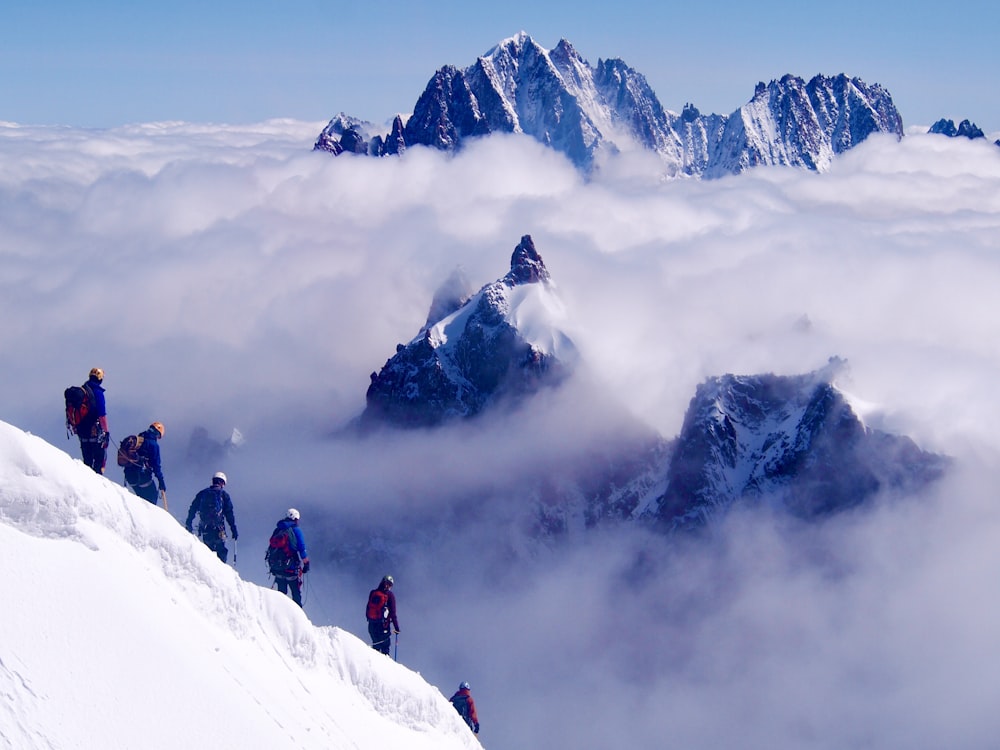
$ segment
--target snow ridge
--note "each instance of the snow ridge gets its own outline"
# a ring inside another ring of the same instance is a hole
[[[351,634],[336,627],[315,627],[289,597],[244,581],[161,508],[147,503],[41,440],[0,421],[0,560],[8,571],[30,570],[30,575],[5,575],[1,593],[8,603],[31,602],[0,622],[0,692],[17,698],[16,710],[0,709],[0,747],[287,747],[289,726],[294,726],[296,748],[354,747],[471,748],[480,747],[444,697],[414,673],[379,654]],[[212,711],[205,711],[206,697],[211,696]]]

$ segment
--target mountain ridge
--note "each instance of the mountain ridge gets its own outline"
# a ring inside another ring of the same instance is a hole
[[[790,74],[766,84],[759,82],[750,101],[728,115],[704,115],[690,103],[678,114],[664,108],[643,75],[618,58],[601,59],[592,67],[565,38],[548,51],[523,31],[498,43],[466,69],[446,64],[433,75],[405,122],[398,114],[388,135],[378,135],[376,126],[339,113],[318,136],[313,149],[338,154],[346,152],[378,156],[397,155],[416,145],[447,151],[459,150],[466,140],[496,133],[526,134],[568,157],[581,171],[590,172],[622,150],[644,149],[658,155],[670,177],[719,177],[766,165],[786,165],[824,172],[835,157],[877,132],[903,137],[902,120],[885,88],[842,74],[831,77],[818,75],[807,81]]]

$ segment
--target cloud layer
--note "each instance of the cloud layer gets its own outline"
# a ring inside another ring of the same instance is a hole
[[[0,126],[0,340],[8,381],[1,418],[77,453],[62,429],[60,393],[96,364],[106,369],[111,431],[116,440],[158,418],[167,424],[163,461],[176,517],[217,467],[229,473],[247,558],[256,559],[272,522],[289,505],[302,506],[320,559],[338,552],[320,548],[336,524],[375,527],[381,518],[453,512],[446,501],[466,492],[468,516],[448,548],[407,556],[397,578],[404,637],[399,658],[443,686],[470,679],[490,746],[593,748],[669,742],[688,747],[980,746],[995,735],[991,665],[1000,609],[989,600],[999,563],[1000,522],[992,495],[1000,436],[1000,399],[993,393],[1000,367],[1000,262],[1000,150],[989,144],[932,136],[873,139],[838,160],[827,175],[771,168],[717,181],[661,181],[654,160],[631,153],[587,183],[563,159],[525,138],[490,138],[453,157],[416,149],[399,159],[332,158],[310,152],[314,123],[274,122],[238,129],[171,123],[100,132]],[[930,497],[896,501],[818,529],[788,528],[776,519],[734,517],[709,543],[693,548],[632,532],[609,532],[525,558],[477,546],[485,526],[524,499],[505,496],[504,479],[529,464],[543,467],[623,429],[608,398],[668,439],[677,433],[696,384],[711,374],[812,371],[834,354],[849,360],[850,377],[842,383],[868,422],[959,458],[955,476]],[[530,233],[559,289],[589,377],[523,420],[514,414],[479,426],[400,436],[378,444],[329,437],[363,410],[368,375],[419,330],[436,287],[459,265],[477,287],[505,274],[513,246]],[[310,616],[362,632],[360,588],[384,570],[333,570],[314,574]],[[247,444],[230,457],[189,451],[189,436],[200,426],[217,442],[239,428]],[[262,563],[240,565],[243,577],[265,582]]]

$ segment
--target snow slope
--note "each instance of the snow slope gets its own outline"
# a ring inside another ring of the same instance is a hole
[[[6,612],[0,623],[0,743],[1,748],[293,748],[475,748],[480,746],[445,698],[417,674],[393,662],[338,627],[315,627],[289,597],[244,581],[159,507],[149,505],[39,438],[0,421],[0,564],[5,571],[0,588]]]

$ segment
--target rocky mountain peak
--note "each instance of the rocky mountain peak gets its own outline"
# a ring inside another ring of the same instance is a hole
[[[499,54],[507,54],[514,58],[519,57],[523,49],[528,46],[537,46],[532,37],[525,30],[520,30],[519,32],[499,42],[482,56],[485,57],[495,57]]]
[[[372,373],[360,425],[388,424],[399,427],[426,427],[441,424],[452,419],[476,416],[501,401],[521,401],[547,386],[558,384],[573,368],[576,358],[573,343],[560,329],[557,311],[562,308],[550,283],[549,274],[529,235],[524,235],[513,252],[510,271],[503,278],[486,285],[470,297],[466,295],[467,283],[460,271],[452,275],[438,291],[425,324],[413,340],[400,346],[378,373]]]
[[[858,418],[845,394],[834,385],[834,379],[846,364],[835,357],[825,368],[804,375],[782,376],[771,374],[748,376],[725,375],[708,379],[697,388],[686,415],[667,472],[667,490],[657,501],[654,517],[671,528],[695,528],[736,505],[770,505],[802,518],[815,518],[860,505],[878,492],[917,489],[939,477],[947,464],[946,458],[920,450],[909,438],[870,429]]]
[[[964,118],[956,128],[954,120],[942,118],[936,122],[929,128],[928,133],[935,134],[939,134],[951,137],[965,137],[971,140],[985,137],[984,131],[969,120]]]
[[[512,254],[510,270],[502,280],[509,286],[515,286],[520,284],[545,283],[550,281],[550,275],[535,247],[531,235],[524,235]]]

